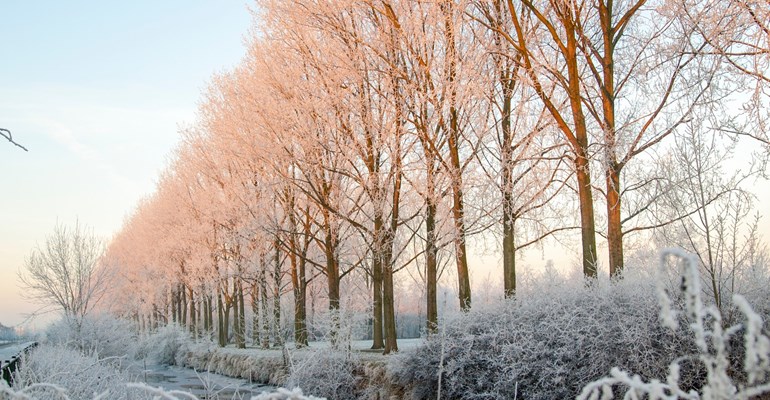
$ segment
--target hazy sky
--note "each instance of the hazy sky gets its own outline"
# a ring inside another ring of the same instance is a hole
[[[133,209],[139,199],[152,191],[158,175],[177,140],[178,124],[192,123],[199,95],[211,74],[235,65],[243,54],[242,38],[250,26],[251,18],[246,0],[93,1],[50,1],[2,0],[0,5],[0,127],[11,130],[15,139],[30,150],[25,152],[0,139],[0,285],[0,323],[11,326],[22,322],[24,314],[36,309],[23,301],[17,281],[17,272],[36,243],[42,243],[57,223],[73,224],[76,219],[108,238],[119,229],[125,215]]]

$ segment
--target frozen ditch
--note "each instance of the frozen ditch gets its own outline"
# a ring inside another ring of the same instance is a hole
[[[155,364],[151,365],[131,365],[129,370],[135,381],[143,383],[153,387],[160,387],[166,390],[176,390],[189,393],[202,400],[209,399],[227,400],[232,399],[248,399],[266,391],[273,391],[276,387],[251,382],[247,380],[234,378],[206,371],[197,371],[188,368]]]

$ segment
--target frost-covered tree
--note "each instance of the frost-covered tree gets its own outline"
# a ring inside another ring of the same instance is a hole
[[[26,297],[45,306],[43,310],[60,310],[66,319],[78,325],[102,298],[109,285],[110,271],[102,262],[104,242],[88,228],[77,222],[72,228],[58,223],[52,234],[47,237],[44,244],[36,246],[26,260],[23,268],[18,273]]]
[[[678,246],[693,254],[703,272],[705,292],[712,298],[719,309],[724,311],[734,293],[750,294],[765,282],[760,277],[768,257],[758,230],[758,217],[752,218],[754,196],[742,186],[758,173],[750,165],[748,170],[730,171],[725,162],[731,160],[734,152],[734,143],[717,132],[705,128],[701,119],[687,124],[685,129],[676,139],[676,145],[667,161],[667,171],[673,187],[659,202],[668,205],[668,213],[660,216],[673,221],[655,232],[656,242],[662,246]]]

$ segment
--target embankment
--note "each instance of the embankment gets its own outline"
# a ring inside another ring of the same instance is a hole
[[[221,348],[208,344],[197,344],[181,349],[176,358],[177,365],[202,371],[208,371],[257,383],[275,386],[298,386],[312,394],[309,390],[315,382],[306,382],[301,376],[324,374],[330,371],[321,370],[317,373],[308,370],[317,369],[326,362],[322,359],[328,357],[334,358],[345,357],[350,366],[349,375],[341,376],[334,382],[329,383],[349,386],[349,393],[354,394],[356,398],[381,399],[401,398],[405,390],[395,383],[388,372],[389,359],[395,356],[385,356],[376,352],[354,350],[348,353],[333,352],[329,349],[315,348],[294,350],[282,349],[254,349]],[[291,371],[302,371],[299,375],[292,376]]]

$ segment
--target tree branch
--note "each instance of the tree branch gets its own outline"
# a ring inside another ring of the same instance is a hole
[[[28,149],[22,145],[18,143],[13,140],[12,135],[10,131],[6,129],[0,128],[0,136],[4,137],[6,139],[11,143],[16,146],[24,150],[24,151],[28,151]]]

